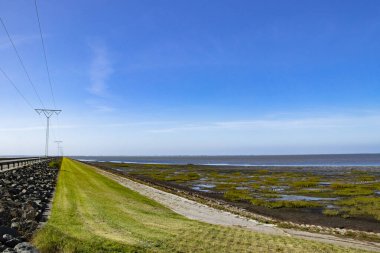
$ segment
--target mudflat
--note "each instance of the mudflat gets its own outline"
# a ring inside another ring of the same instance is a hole
[[[227,203],[254,213],[266,216],[277,220],[336,228],[380,233],[380,167],[374,167],[293,167],[252,167],[218,166],[184,165],[95,163],[96,165],[101,166],[143,181],[169,188],[181,190]]]

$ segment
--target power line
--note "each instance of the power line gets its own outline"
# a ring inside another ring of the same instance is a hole
[[[16,90],[18,93],[29,106],[30,107],[34,110],[33,106],[31,104],[21,92],[16,85],[9,77],[0,66],[0,71]]]
[[[45,43],[43,38],[41,25],[38,8],[37,1],[37,0],[34,1],[35,5],[35,8],[38,24],[40,35],[43,51],[45,63],[46,71],[48,76],[48,80],[50,88],[52,99],[53,100],[54,110],[44,109],[45,110],[40,109],[36,109],[37,113],[41,114],[43,112],[45,115],[47,119],[47,125],[46,140],[45,155],[48,156],[49,148],[48,149],[49,141],[49,125],[50,117],[54,114],[58,115],[61,111],[62,110],[57,110],[53,88],[47,57]],[[58,125],[58,120],[57,123]],[[54,131],[53,134],[54,136]]]
[[[23,69],[27,77],[29,82],[33,89],[35,94],[40,102],[43,108],[45,108],[44,104],[41,98],[38,93],[36,88],[33,82],[32,81],[30,76],[17,49],[14,42],[11,37],[2,18],[0,16],[0,21],[2,25],[13,48],[18,58],[19,62]]]
[[[47,58],[46,52],[45,45],[42,33],[41,24],[39,16],[38,8],[37,4],[37,0],[35,0],[35,6],[36,14],[38,22],[39,29],[42,45],[44,56],[45,64],[48,77],[49,84],[52,97],[54,106],[55,109],[56,107],[55,99],[54,94],[51,79],[48,63]]]

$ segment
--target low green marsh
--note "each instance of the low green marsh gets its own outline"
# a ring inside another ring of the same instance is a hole
[[[346,218],[367,218],[380,221],[380,170],[376,169],[356,168],[337,168],[333,167],[319,168],[297,168],[293,167],[285,168],[243,168],[187,165],[121,164],[113,164],[109,163],[108,166],[122,168],[124,172],[133,176],[140,176],[163,182],[184,186],[204,194],[211,193],[219,194],[229,201],[239,203],[248,203],[254,206],[259,206],[274,209],[286,208],[299,209],[309,208],[328,217],[335,216]]]

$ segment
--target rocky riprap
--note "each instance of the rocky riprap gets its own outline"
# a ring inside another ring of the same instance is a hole
[[[58,168],[50,168],[48,162],[41,163],[32,165],[24,168],[2,172],[0,172],[0,252],[17,252],[21,253],[34,252],[38,252],[27,240],[31,238],[33,233],[37,228],[39,224],[44,219],[43,215],[51,200],[55,188]]]

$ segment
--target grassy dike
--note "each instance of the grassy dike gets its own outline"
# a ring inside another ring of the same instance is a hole
[[[257,233],[243,229],[212,225],[190,220],[171,211],[158,203],[124,187],[113,181],[97,173],[92,167],[70,159],[64,158],[62,164],[53,205],[51,217],[46,225],[34,237],[33,242],[42,253],[47,252],[293,252],[359,252],[359,251],[316,242],[280,236],[274,236]]]

